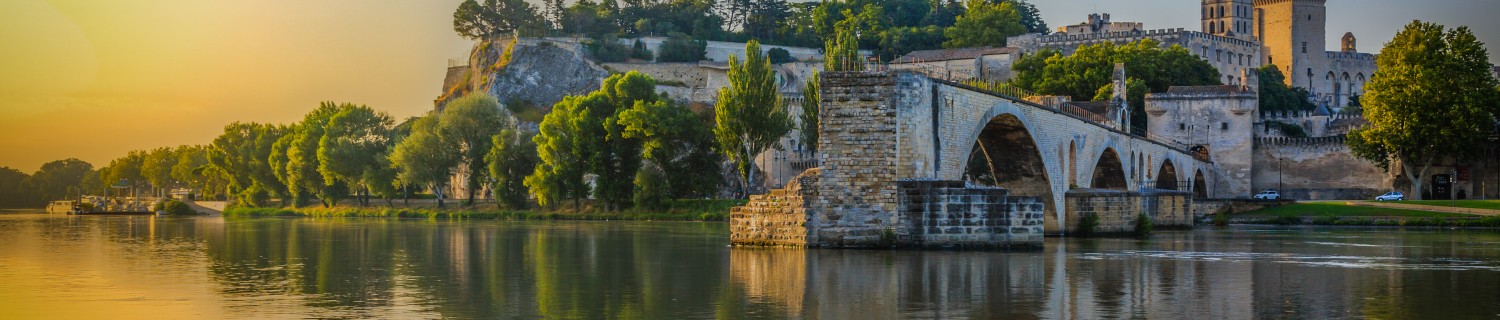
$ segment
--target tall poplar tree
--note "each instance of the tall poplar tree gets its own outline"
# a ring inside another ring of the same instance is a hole
[[[746,44],[746,59],[742,64],[735,55],[730,55],[728,75],[729,86],[719,90],[715,108],[716,125],[714,133],[725,156],[737,164],[744,188],[743,195],[747,198],[753,182],[754,165],[753,160],[756,155],[776,145],[777,141],[791,130],[792,123],[789,114],[783,105],[769,61],[761,51],[758,41],[752,40]]]

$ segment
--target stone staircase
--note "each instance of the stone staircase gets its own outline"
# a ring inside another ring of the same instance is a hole
[[[813,188],[803,188],[804,185],[810,186],[815,185],[820,169],[814,168],[805,171],[797,176],[784,188],[773,190],[766,194],[750,196],[749,203],[730,210],[731,243],[735,245],[779,246],[807,246],[808,199],[815,197]]]

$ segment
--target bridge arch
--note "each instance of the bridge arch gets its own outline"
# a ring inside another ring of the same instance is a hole
[[[1094,167],[1091,188],[1102,189],[1113,189],[1124,190],[1128,189],[1128,181],[1126,177],[1125,168],[1119,156],[1114,148],[1106,148],[1100,155]]]
[[[1154,188],[1166,190],[1179,190],[1179,179],[1177,175],[1177,170],[1171,159],[1164,159],[1159,169],[1157,170],[1156,181]]]
[[[1019,115],[1009,113],[1000,113],[986,122],[976,138],[963,172],[963,180],[979,185],[999,186],[1008,190],[1011,195],[1037,197],[1045,202],[1045,216],[1050,220],[1055,212],[1054,188],[1049,177],[1049,164],[1044,157],[1038,138]]]

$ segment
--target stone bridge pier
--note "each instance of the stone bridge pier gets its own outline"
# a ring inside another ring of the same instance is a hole
[[[1119,231],[1144,212],[1158,225],[1191,224],[1189,210],[1192,194],[1211,191],[1212,164],[1179,147],[1133,135],[1107,117],[1093,116],[1015,98],[963,84],[934,79],[912,72],[833,72],[823,75],[819,146],[820,167],[806,171],[784,188],[751,198],[751,202],[731,212],[731,241],[736,244],[829,247],[937,246],[1040,246],[1042,234],[1063,235],[1075,229],[1080,216],[1092,214],[1101,216],[1101,231]],[[1115,114],[1113,119],[1128,119],[1128,114]]]

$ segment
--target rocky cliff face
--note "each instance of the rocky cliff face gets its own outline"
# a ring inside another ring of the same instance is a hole
[[[464,74],[453,75],[461,78],[454,82],[462,87],[450,88],[435,102],[438,110],[449,101],[469,92],[487,92],[507,104],[521,103],[528,104],[544,113],[565,96],[593,91],[597,89],[601,80],[608,76],[609,72],[590,58],[583,47],[575,43],[560,43],[537,39],[495,39],[478,43],[470,58],[468,70]]]

